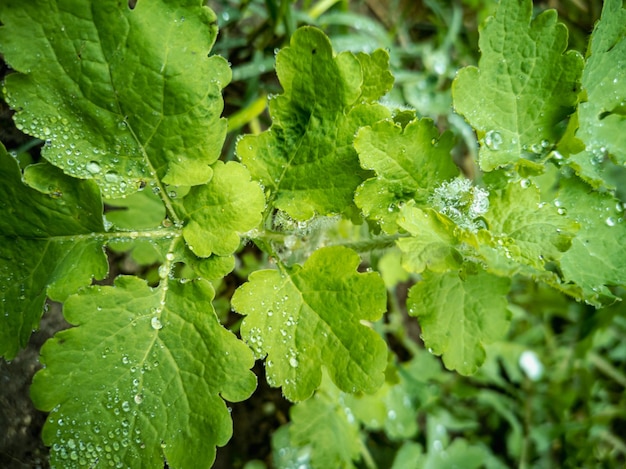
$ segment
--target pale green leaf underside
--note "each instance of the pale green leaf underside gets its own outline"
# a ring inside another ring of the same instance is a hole
[[[397,231],[398,205],[415,198],[421,205],[426,203],[434,188],[443,181],[457,176],[459,172],[450,155],[453,144],[452,134],[448,133],[440,134],[431,119],[417,119],[410,122],[404,127],[389,120],[382,121],[361,129],[355,139],[354,145],[359,155],[361,166],[376,171],[376,177],[368,179],[356,191],[355,202],[365,215],[379,221],[382,229],[391,234]]]
[[[239,234],[249,231],[260,223],[265,206],[265,197],[258,183],[250,180],[250,175],[244,166],[235,162],[224,163],[219,161],[213,165],[214,176],[208,184],[194,187],[184,199],[184,204],[188,220],[183,230],[183,234],[190,249],[199,257],[207,257],[214,253],[221,256],[232,254],[239,245],[240,239]]]
[[[130,194],[156,177],[172,185],[193,185],[208,182],[212,173],[209,165],[218,159],[227,124],[220,117],[223,106],[221,90],[230,80],[230,70],[223,57],[208,57],[217,33],[215,14],[199,0],[172,1],[156,0],[138,2],[132,11],[124,1],[104,0],[89,2],[78,0],[42,0],[35,2],[4,0],[0,6],[0,42],[4,58],[18,73],[7,75],[5,82],[7,102],[16,110],[15,122],[23,131],[46,141],[41,155],[68,174],[81,178],[93,178],[108,197]]]
[[[249,282],[238,289],[233,297],[232,303],[235,310],[246,315],[241,326],[242,336],[260,358],[267,355],[266,366],[268,381],[271,385],[282,386],[284,395],[292,401],[307,399],[320,384],[323,365],[339,388],[347,392],[364,391],[373,393],[382,383],[386,360],[386,345],[376,332],[359,321],[378,321],[386,307],[386,291],[381,278],[375,273],[358,273],[359,255],[343,246],[318,249],[303,266],[297,266],[287,271],[264,270],[251,273]]]
[[[135,277],[117,277],[114,287],[92,287],[68,298],[64,313],[68,321],[79,326],[59,333],[42,348],[42,362],[47,367],[36,374],[32,389],[33,400],[39,408],[51,412],[43,431],[44,441],[51,446],[51,462],[58,467],[70,468],[122,462],[122,467],[162,468],[164,457],[172,467],[210,468],[215,456],[215,446],[224,445],[231,436],[232,428],[229,412],[222,398],[234,401],[246,399],[255,388],[256,380],[251,371],[254,359],[248,348],[219,324],[211,303],[214,293],[209,283],[203,280],[188,282],[169,281],[167,287],[151,288],[142,280]]]
[[[480,139],[480,167],[486,171],[518,162],[523,158],[534,159],[546,154],[548,149],[558,141],[564,129],[559,125],[573,110],[577,100],[578,83],[583,64],[582,56],[575,52],[564,53],[567,46],[567,28],[557,22],[556,10],[548,10],[531,21],[532,0],[515,0],[501,2],[494,16],[487,19],[480,32],[479,46],[482,54],[478,67],[467,67],[459,72],[453,84],[454,108],[462,114],[477,132]]]
[[[276,61],[276,70],[284,92],[270,101],[270,113],[274,123],[269,130],[259,135],[247,135],[237,144],[237,153],[254,178],[264,185],[274,206],[284,211],[297,220],[306,220],[317,214],[323,215],[346,212],[351,206],[355,188],[363,181],[365,173],[359,165],[352,141],[358,128],[389,116],[389,110],[374,102],[390,87],[390,80],[376,84],[375,79],[386,79],[381,67],[388,62],[387,53],[378,50],[370,60],[346,51],[335,56],[329,40],[320,30],[305,26],[294,33],[289,46],[279,51]],[[363,67],[375,67],[371,71]]]
[[[78,288],[89,284],[93,277],[100,279],[107,275],[108,265],[102,246],[104,242],[95,234],[104,232],[102,220],[102,204],[97,187],[91,182],[71,180],[60,171],[47,164],[40,164],[28,167],[24,178],[29,184],[47,191],[43,193],[24,184],[17,160],[8,155],[4,148],[0,145],[0,235],[0,355],[10,360],[28,340],[32,331],[37,328],[46,296],[61,302]]]
[[[509,289],[510,279],[495,276],[480,270],[478,273],[466,273],[462,279],[457,272],[439,273],[428,272],[421,281],[411,288],[407,303],[409,314],[418,318],[425,346],[438,355],[442,355],[444,363],[448,369],[457,370],[460,374],[467,375],[474,373],[484,361],[486,356],[483,344],[502,338],[508,329],[509,317],[506,295]]]
[[[626,163],[626,94],[626,69],[624,65],[626,54],[626,11],[621,0],[608,0],[604,2],[601,20],[597,23],[592,34],[589,54],[582,77],[582,87],[586,91],[587,99],[579,105],[579,128],[576,135],[586,143],[587,158],[596,159],[605,157],[607,153],[613,156],[620,165]]]

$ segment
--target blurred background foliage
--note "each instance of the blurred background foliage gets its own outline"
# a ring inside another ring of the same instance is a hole
[[[261,363],[255,367],[260,387],[250,400],[232,405],[234,436],[226,447],[219,449],[215,467],[257,469],[272,467],[302,469],[310,467],[317,440],[342,441],[333,431],[343,428],[357,439],[356,450],[339,455],[340,467],[379,468],[556,468],[617,468],[626,465],[626,309],[622,301],[599,311],[576,302],[547,287],[517,280],[509,296],[513,321],[507,340],[488,346],[488,360],[475,376],[467,378],[445,370],[438,359],[423,349],[416,320],[408,317],[404,303],[407,290],[415,281],[401,269],[397,251],[373,252],[366,262],[381,272],[389,290],[389,313],[377,329],[387,338],[392,352],[386,386],[375,396],[346,396],[326,382],[317,394],[315,405],[329,412],[329,422],[338,424],[314,430],[303,438],[302,421],[309,408],[289,405],[277,390],[267,387]],[[458,69],[478,62],[478,25],[496,8],[494,0],[301,0],[209,0],[208,5],[217,12],[220,31],[214,52],[227,58],[233,69],[233,81],[225,90],[225,116],[229,118],[229,132],[222,159],[235,159],[235,143],[242,133],[258,133],[270,126],[266,97],[282,92],[273,69],[276,51],[288,44],[290,36],[301,25],[317,25],[331,38],[335,51],[372,51],[382,47],[389,52],[395,86],[386,98],[391,106],[416,110],[417,115],[431,117],[441,130],[451,130],[457,138],[453,157],[469,176],[474,175],[477,144],[472,129],[453,111],[450,86]],[[570,32],[570,48],[585,53],[590,32],[602,9],[601,0],[548,0],[535,3],[535,13],[554,7]],[[217,286],[216,307],[226,325],[236,330],[240,318],[230,312],[229,299],[236,287],[247,279],[247,273],[268,263],[253,247],[247,246],[239,253],[236,270]],[[3,102],[0,111],[0,140],[25,162],[36,160],[39,143],[19,133],[12,124],[9,111]],[[158,265],[148,254],[145,261],[120,252],[112,256],[114,273],[138,273],[149,279],[154,276]],[[336,237],[352,227],[336,226]],[[18,455],[9,461],[25,460]]]

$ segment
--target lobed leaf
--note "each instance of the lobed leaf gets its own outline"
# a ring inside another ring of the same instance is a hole
[[[109,269],[103,249],[103,241],[99,236],[104,230],[102,218],[102,203],[98,189],[93,183],[86,181],[76,181],[66,176],[62,172],[46,163],[29,166],[25,171],[23,178],[17,161],[5,152],[4,147],[0,145],[0,199],[2,203],[0,210],[0,356],[10,359],[26,344],[33,330],[37,329],[47,295],[57,301],[64,301],[68,295],[91,282],[92,278],[103,279]]]
[[[407,302],[410,315],[418,318],[425,345],[435,354],[443,356],[444,363],[448,369],[457,370],[460,374],[467,375],[474,373],[484,361],[486,356],[483,344],[492,342],[504,336],[508,328],[509,318],[506,295],[510,285],[510,279],[496,276],[481,270],[474,273],[447,272],[443,273],[425,272],[422,280],[411,288]]]
[[[456,225],[448,218],[431,209],[422,210],[408,203],[401,211],[401,215],[398,221],[400,226],[413,236],[397,240],[397,244],[403,254],[402,259],[403,266],[410,272],[420,273],[427,269],[437,272],[445,272],[457,269],[462,265],[463,259],[462,255],[457,248],[461,241]]]
[[[46,141],[41,153],[48,161],[74,177],[95,179],[106,197],[126,196],[156,178],[173,185],[195,185],[207,182],[213,174],[210,166],[219,156],[226,130],[226,121],[220,117],[223,106],[221,90],[230,80],[231,72],[225,60],[218,56],[208,57],[217,34],[216,15],[199,0],[163,0],[141,1],[132,9],[124,2],[113,0],[86,2],[79,0],[39,0],[35,1],[5,0],[0,5],[0,51],[9,65],[17,72],[5,77],[5,99],[16,112],[14,119],[19,129]]]
[[[324,215],[349,212],[356,187],[364,180],[366,174],[360,167],[352,142],[358,128],[389,116],[389,110],[374,102],[392,86],[388,75],[381,67],[387,67],[388,57],[387,52],[377,51],[368,60],[362,55],[356,56],[348,51],[334,55],[329,39],[319,30],[311,27],[303,27],[294,32],[289,46],[279,52],[276,59],[276,70],[284,92],[270,101],[270,113],[274,123],[269,130],[259,135],[246,135],[237,144],[237,153],[256,181],[260,181],[269,193],[269,199],[273,206],[288,213],[295,220],[307,220],[316,214]]]
[[[256,378],[250,371],[254,361],[249,349],[232,334],[221,326],[211,304],[215,292],[206,280],[183,282],[170,280],[154,290],[137,277],[117,277],[114,287],[91,287],[67,299],[64,312],[66,319],[77,327],[61,332],[43,346],[41,360],[46,367],[35,375],[31,391],[34,402],[40,409],[51,412],[43,430],[44,441],[51,446],[51,464],[59,467],[68,468],[102,465],[143,468],[162,468],[164,458],[171,467],[210,467],[215,457],[215,446],[225,445],[232,433],[231,417],[223,400],[238,401],[248,398],[255,388]]]
[[[366,180],[356,191],[355,202],[365,215],[379,221],[382,229],[391,235],[397,231],[398,206],[409,200],[414,199],[420,204],[425,204],[435,187],[443,181],[457,176],[459,172],[450,155],[453,144],[452,133],[446,132],[441,136],[431,119],[416,119],[403,126],[388,119],[363,128],[358,132],[354,145],[358,153],[362,168],[376,171],[376,177]]]
[[[512,240],[515,247],[511,249],[505,248],[505,255],[519,263],[528,265],[535,269],[544,270],[545,263],[559,260],[564,252],[568,250],[571,244],[571,240],[578,229],[578,224],[567,216],[567,208],[557,200],[552,205],[541,201],[539,189],[527,180],[523,180],[521,184],[517,183],[511,183],[503,190],[493,192],[490,198],[490,206],[484,217],[493,236],[499,239],[501,244],[511,245]]]
[[[376,332],[360,322],[378,320],[386,308],[386,289],[377,273],[357,273],[360,257],[353,251],[343,247],[329,247],[317,250],[302,267],[297,265],[289,269],[256,271],[250,275],[249,282],[238,289],[232,299],[233,308],[245,316],[241,328],[242,337],[254,349],[257,359],[267,355],[266,368],[268,382],[274,386],[282,386],[284,395],[292,401],[306,400],[321,383],[322,365],[327,369],[334,383],[345,392],[373,392],[383,383],[386,360],[386,344]]]
[[[610,154],[621,165],[626,164],[626,134],[623,129],[626,124],[626,70],[622,64],[626,55],[626,11],[621,0],[608,0],[604,2],[601,19],[596,25],[592,34],[588,56],[582,76],[582,87],[586,94],[586,99],[580,103],[578,110],[579,126],[576,136],[585,142],[585,151],[581,157],[599,164]]]
[[[221,256],[231,255],[240,244],[239,234],[255,228],[261,221],[265,205],[265,199],[259,184],[250,180],[250,175],[244,166],[235,162],[216,162],[213,166],[214,176],[208,184],[194,187],[184,199],[184,207],[187,214],[187,223],[182,232],[190,250],[200,257],[207,257],[214,253]]]
[[[626,285],[626,259],[621,254],[626,241],[626,226],[623,222],[623,204],[609,193],[594,192],[584,183],[574,178],[563,180],[558,199],[568,212],[568,216],[576,220],[580,225],[580,230],[572,241],[572,247],[563,254],[560,264],[565,280],[573,282],[582,289],[583,298],[589,303],[598,306],[614,301],[617,297],[606,287]]]
[[[563,24],[557,23],[556,10],[545,11],[531,21],[533,3],[529,0],[513,0],[500,3],[494,16],[490,18],[481,26],[479,44],[481,55],[478,67],[467,67],[459,71],[452,87],[455,109],[475,128],[480,140],[480,166],[485,171],[520,162],[534,167],[533,160],[543,157],[558,141],[565,129],[560,123],[572,113],[577,102],[580,76],[583,65],[582,57],[578,53],[571,51],[564,53],[567,46],[567,29]]]

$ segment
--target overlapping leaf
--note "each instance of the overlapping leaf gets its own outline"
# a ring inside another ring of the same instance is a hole
[[[474,373],[485,360],[485,352],[483,344],[502,338],[507,331],[509,319],[506,295],[509,289],[510,279],[496,276],[483,271],[469,273],[465,272],[460,274],[456,272],[438,273],[427,272],[421,281],[411,288],[407,303],[409,314],[418,318],[422,331],[422,337],[426,346],[434,353],[442,356],[446,367],[465,375]]]
[[[247,135],[236,145],[238,154],[254,178],[264,185],[274,206],[298,220],[307,220],[316,214],[342,213],[350,209],[355,189],[367,175],[360,167],[352,142],[358,128],[390,116],[389,110],[374,102],[389,89],[391,82],[386,66],[388,59],[386,52],[378,51],[369,58],[347,52],[334,55],[329,39],[319,29],[304,27],[295,32],[289,45],[277,54],[276,68],[284,93],[270,101],[270,113],[274,123],[269,130],[257,136]]]
[[[0,355],[11,359],[27,341],[32,331],[37,328],[47,295],[60,302],[81,286],[88,285],[94,277],[101,279],[106,275],[108,267],[106,257],[102,248],[103,240],[97,235],[104,231],[102,219],[102,202],[97,188],[93,183],[73,180],[49,164],[40,164],[28,167],[24,176],[26,182],[38,190],[23,184],[18,163],[0,146],[0,233]]]
[[[118,196],[130,193],[156,177],[172,185],[193,185],[208,182],[212,173],[210,166],[219,156],[227,125],[220,117],[223,105],[220,90],[230,81],[230,70],[224,58],[208,56],[217,34],[216,17],[200,0],[171,1],[165,0],[141,1],[131,10],[126,3],[113,0],[86,2],[79,0],[41,0],[29,2],[6,0],[0,4],[0,46],[4,58],[17,73],[7,76],[5,82],[7,102],[16,110],[15,122],[23,131],[46,141],[41,155],[74,177],[95,179],[106,196]]]
[[[379,335],[361,322],[378,320],[386,308],[386,292],[381,278],[375,273],[358,273],[359,255],[343,246],[318,249],[303,266],[297,265],[291,269],[257,271],[250,275],[250,281],[237,290],[232,300],[234,309],[245,316],[241,329],[242,336],[260,358],[267,355],[266,366],[268,381],[271,385],[281,386],[286,397],[295,401],[307,399],[320,384],[323,366],[328,370],[332,379],[339,388],[348,392],[361,391],[372,392],[382,384],[386,360],[386,345]]]
[[[403,126],[388,120],[382,121],[360,130],[354,142],[362,167],[376,171],[377,177],[368,179],[359,187],[355,196],[355,202],[365,215],[378,220],[384,230],[389,233],[397,232],[398,205],[415,198],[421,204],[426,203],[434,188],[443,181],[456,176],[459,172],[450,155],[453,141],[451,132],[440,135],[432,120],[426,119],[416,119]]]
[[[549,10],[539,15],[531,22],[532,0],[514,0],[500,3],[494,17],[489,18],[481,29],[479,45],[482,54],[478,67],[467,67],[459,72],[453,84],[454,105],[457,111],[465,117],[478,133],[480,140],[480,167],[486,171],[518,162],[523,158],[533,160],[542,157],[558,141],[564,129],[560,123],[574,110],[578,97],[579,81],[583,63],[581,56],[575,52],[564,53],[567,46],[567,30],[563,24],[557,24],[557,11]]]
[[[208,184],[194,187],[184,199],[184,206],[187,213],[188,222],[183,230],[183,234],[191,250],[198,256],[207,257],[214,253],[223,256],[231,254],[236,250],[240,241],[239,234],[247,231],[257,226],[261,220],[262,213],[265,207],[265,199],[262,191],[258,183],[250,181],[250,174],[241,164],[234,162],[223,163],[217,161],[213,167],[214,173],[213,178]]]
[[[173,467],[210,468],[215,456],[215,446],[224,445],[231,436],[232,428],[229,412],[222,398],[234,401],[246,399],[254,390],[256,381],[250,370],[253,364],[252,354],[246,346],[220,325],[211,304],[214,293],[209,283],[203,279],[190,282],[169,281],[154,290],[137,277],[117,277],[114,287],[92,287],[66,300],[64,313],[68,321],[79,326],[59,333],[43,347],[42,360],[46,367],[35,376],[31,394],[38,407],[51,413],[43,431],[44,441],[51,446],[51,463],[57,467],[72,468],[106,465],[141,468],[162,468],[164,459]]]

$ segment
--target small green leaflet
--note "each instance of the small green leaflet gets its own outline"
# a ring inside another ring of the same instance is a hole
[[[506,295],[510,285],[510,279],[496,276],[480,270],[476,272],[450,272],[444,273],[424,272],[422,280],[411,288],[407,302],[410,315],[418,318],[425,346],[435,354],[441,355],[447,368],[465,375],[474,374],[484,361],[486,356],[483,344],[492,342],[504,336],[508,328],[509,318]]]
[[[249,282],[240,287],[233,296],[232,305],[237,312],[246,315],[241,326],[242,337],[254,349],[257,359],[267,355],[266,368],[268,382],[274,386],[282,386],[284,395],[293,402],[307,399],[319,385],[322,377],[322,365],[327,369],[334,383],[345,392],[373,392],[382,384],[387,355],[385,342],[375,331],[360,322],[378,320],[386,309],[386,289],[380,276],[375,272],[357,273],[360,257],[353,251],[343,247],[329,247],[316,250],[303,266],[297,265],[289,269],[256,271],[250,275]]]
[[[213,165],[214,176],[208,184],[194,187],[184,199],[184,206],[189,220],[182,231],[189,248],[199,257],[207,257],[214,253],[221,256],[232,254],[240,244],[239,234],[252,229],[260,223],[265,205],[265,198],[258,183],[250,181],[250,175],[244,166],[236,162],[223,163],[219,161]]]
[[[361,129],[354,142],[362,167],[376,171],[376,177],[368,179],[357,190],[354,200],[365,216],[378,220],[382,229],[391,235],[397,231],[398,206],[408,200],[415,199],[421,204],[425,204],[435,187],[443,181],[457,176],[459,172],[450,155],[453,144],[452,133],[446,132],[441,136],[431,119],[414,119],[404,126],[389,120],[385,120]]]
[[[479,43],[481,56],[478,67],[468,67],[461,70],[454,81],[452,88],[455,108],[476,130],[480,139],[480,166],[485,171],[516,163],[535,166],[534,160],[542,159],[557,142],[565,129],[560,123],[573,112],[578,99],[579,81],[583,63],[582,56],[572,51],[565,53],[568,33],[565,26],[557,23],[557,11],[547,10],[531,21],[533,2],[529,0],[517,0],[500,2],[494,17],[488,18],[481,28]]]
[[[603,7],[601,20],[597,23],[591,37],[590,48],[582,77],[582,86],[587,98],[579,105],[579,128],[576,135],[587,145],[584,157],[599,163],[610,154],[621,165],[626,164],[626,135],[624,131],[626,124],[626,69],[624,65],[626,54],[626,11],[621,0],[605,0]]]
[[[149,469],[162,468],[164,458],[171,467],[210,468],[215,457],[215,445],[223,446],[232,435],[232,423],[224,400],[237,401],[247,399],[256,387],[256,378],[250,370],[254,362],[251,351],[230,332],[221,326],[211,304],[215,292],[205,279],[186,282],[170,280],[153,289],[137,277],[117,277],[114,287],[90,287],[66,300],[64,312],[66,319],[77,327],[59,333],[43,346],[42,361],[46,367],[35,375],[32,388],[32,398],[40,409],[51,412],[43,431],[44,442],[51,446],[51,465],[65,469],[108,465]]]
[[[262,134],[244,136],[237,145],[237,153],[254,178],[263,184],[274,207],[286,212],[295,220],[308,220],[316,214],[323,215],[348,212],[353,205],[354,190],[368,175],[360,166],[352,143],[355,133],[360,127],[388,117],[391,113],[376,101],[390,89],[392,80],[387,68],[388,54],[380,50],[367,57],[363,54],[355,55],[349,52],[334,55],[329,39],[318,28],[304,27],[294,32],[289,46],[279,52],[276,59],[276,68],[284,93],[270,101],[270,113],[273,120],[272,128]]]
[[[102,216],[102,204],[97,187],[91,182],[73,180],[57,169],[46,163],[28,166],[24,175],[24,181],[17,161],[7,153],[0,143],[0,197],[1,203],[0,217],[0,356],[10,359],[26,344],[33,330],[38,327],[46,296],[58,301],[63,301],[79,287],[88,285],[94,277],[100,279],[106,276],[108,269],[107,259],[103,250],[103,240],[97,235],[104,232]]]
[[[218,56],[208,57],[217,34],[216,15],[199,0],[174,1],[162,0],[140,1],[132,11],[126,3],[115,0],[88,2],[80,0],[41,0],[34,2],[3,0],[0,6],[0,52],[16,72],[5,78],[5,95],[8,103],[16,110],[15,122],[22,131],[46,141],[41,155],[68,174],[80,178],[93,178],[107,197],[128,195],[155,178],[172,185],[195,185],[207,182],[213,174],[210,166],[219,156],[226,130],[226,121],[220,118],[223,106],[221,90],[230,80],[231,72],[225,60]]]
[[[616,297],[607,287],[612,286],[626,285],[626,258],[623,254],[626,243],[626,223],[624,223],[624,204],[608,193],[594,192],[584,183],[574,177],[562,181],[558,200],[568,211],[568,215],[580,223],[581,228],[568,251],[564,253],[560,263],[566,281],[571,281],[581,288],[585,301],[597,306],[615,301]]]

